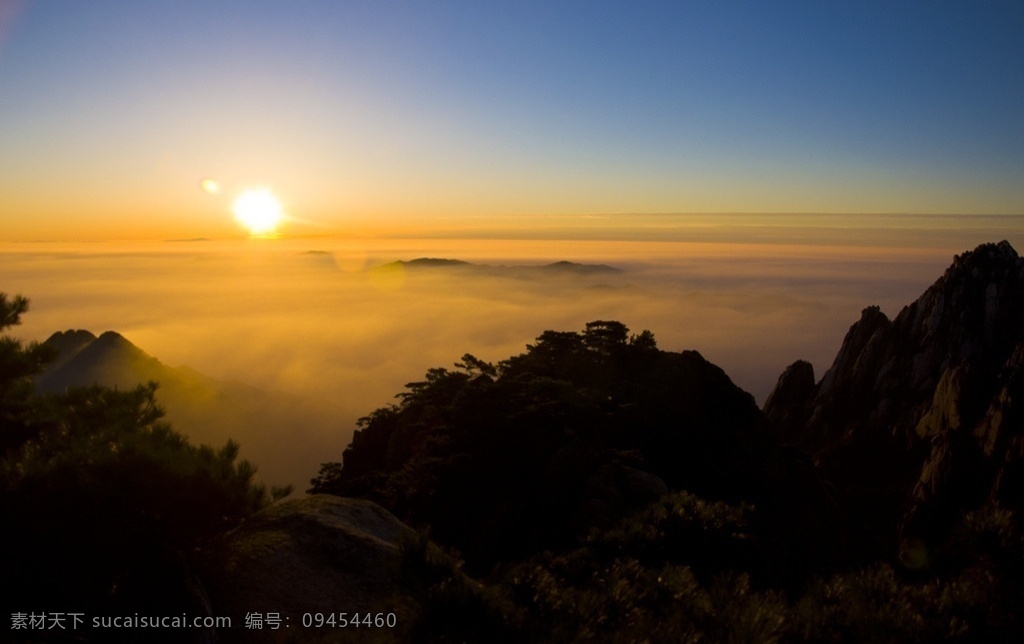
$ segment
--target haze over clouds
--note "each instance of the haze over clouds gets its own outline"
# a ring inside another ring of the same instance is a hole
[[[427,367],[452,366],[466,351],[491,362],[516,354],[545,329],[578,330],[595,318],[621,320],[635,332],[650,328],[663,349],[695,349],[727,371],[734,381],[762,402],[782,369],[798,357],[812,361],[819,378],[829,365],[847,329],[865,306],[877,304],[892,317],[937,278],[954,253],[972,247],[991,231],[960,230],[947,236],[948,247],[913,247],[914,237],[891,237],[889,245],[857,246],[755,242],[740,244],[683,241],[531,240],[380,240],[296,239],[135,244],[7,244],[3,249],[6,291],[28,295],[33,306],[16,335],[39,341],[62,329],[115,330],[169,366],[187,365],[207,375],[301,398],[303,415],[285,426],[252,428],[278,437],[282,444],[303,444],[303,457],[289,464],[263,463],[263,470],[302,486],[322,461],[337,460],[360,416],[392,401],[404,384],[421,378]],[[446,268],[375,268],[392,261],[423,257],[455,258],[496,267],[484,272]],[[611,265],[620,271],[532,276],[512,268],[560,261]],[[1006,219],[1006,232],[1020,245],[1022,227],[1015,219]],[[245,434],[234,437],[246,448]]]

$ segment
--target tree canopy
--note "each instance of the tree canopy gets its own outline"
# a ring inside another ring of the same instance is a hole
[[[429,526],[432,536],[461,550],[470,566],[479,570],[532,552],[571,544],[595,528],[609,525],[672,488],[732,502],[761,502],[774,497],[764,470],[783,458],[769,436],[764,419],[750,395],[735,386],[723,372],[693,351],[661,352],[649,330],[633,336],[621,322],[600,320],[588,323],[582,332],[545,331],[521,353],[492,365],[468,353],[452,368],[431,368],[422,380],[408,383],[397,404],[379,408],[362,419],[341,463],[325,463],[310,492],[363,496],[376,500],[414,525]]]

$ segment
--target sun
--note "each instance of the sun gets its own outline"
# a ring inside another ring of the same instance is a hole
[[[254,189],[243,192],[234,202],[233,209],[236,220],[249,231],[250,235],[256,237],[273,235],[284,218],[280,203],[274,195],[267,189]]]

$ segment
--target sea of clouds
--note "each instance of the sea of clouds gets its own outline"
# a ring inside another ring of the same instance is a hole
[[[0,247],[5,276],[0,291],[28,296],[32,308],[12,334],[26,340],[45,340],[53,331],[82,328],[98,333],[114,329],[168,366],[186,365],[218,380],[235,381],[300,401],[303,410],[294,423],[279,420],[251,431],[279,437],[281,445],[293,445],[291,457],[276,464],[272,440],[255,453],[245,451],[246,435],[237,436],[245,454],[259,465],[270,482],[294,482],[301,489],[323,461],[339,460],[358,418],[394,401],[404,384],[421,378],[428,367],[451,367],[466,352],[496,362],[522,350],[544,330],[581,330],[588,320],[619,320],[636,332],[649,328],[664,350],[696,349],[762,403],[782,370],[796,359],[809,359],[820,379],[863,307],[878,304],[891,318],[940,276],[954,254],[987,240],[977,234],[951,237],[941,244],[901,243],[891,236],[869,244],[827,244],[827,240],[309,239],[63,244],[7,244]],[[380,267],[394,261],[421,257],[455,258],[493,267],[485,271]],[[519,269],[563,260],[618,268],[618,271],[573,275]]]

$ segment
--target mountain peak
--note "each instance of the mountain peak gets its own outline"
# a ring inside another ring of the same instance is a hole
[[[56,357],[47,365],[47,371],[52,372],[57,370],[97,339],[95,335],[89,331],[81,329],[70,329],[66,331],[59,331],[52,334],[43,344],[54,349]]]
[[[603,264],[582,264],[569,261],[564,260],[545,265],[542,268],[549,270],[570,273],[616,273],[621,271],[611,266]]]
[[[53,341],[56,342],[71,340],[86,340],[91,341],[96,339],[96,336],[90,331],[82,329],[69,329],[66,331],[58,331],[54,333],[48,338],[47,342]]]
[[[66,331],[59,331],[52,334],[44,343],[61,353],[68,351],[77,351],[97,339],[95,335],[89,331],[81,329],[70,329]]]
[[[955,256],[952,268],[954,269],[961,265],[988,261],[989,262],[995,261],[1005,263],[1016,263],[1020,258],[1018,253],[1008,241],[1004,239],[997,243],[990,242],[981,244],[974,249]]]
[[[980,358],[1000,363],[1004,361],[1018,339],[1024,318],[1024,261],[1006,240],[996,243],[983,244],[971,251],[956,256],[951,266],[918,300],[904,310],[896,321],[907,333],[918,336],[919,344],[934,337],[952,359]]]
[[[1011,273],[1018,273],[1014,277],[1020,278],[1024,272],[1024,261],[1008,241],[1003,240],[997,243],[989,243],[981,244],[973,250],[955,256],[952,264],[937,283],[965,280],[989,280],[1005,278]]]
[[[134,348],[138,348],[118,332],[109,330],[102,333],[102,334],[95,340],[103,345],[112,347],[121,346],[129,346]]]
[[[1021,441],[1019,400],[1024,350],[1024,261],[1006,240],[979,246],[956,257],[946,271],[916,300],[908,305],[890,322],[877,307],[867,307],[847,334],[833,364],[817,387],[808,387],[806,374],[793,385],[793,373],[784,373],[767,409],[781,435],[805,447],[835,484],[865,509],[861,521],[879,527],[904,514],[900,534],[933,537],[943,532],[943,518],[956,506],[975,508],[983,495],[1020,499]],[[981,496],[963,496],[971,489]]]
[[[957,256],[941,277],[891,321],[876,307],[864,308],[859,321],[852,325],[831,367],[818,387],[816,406],[822,408],[811,425],[837,427],[837,417],[853,419],[895,434],[905,433],[915,426],[923,409],[929,404],[943,374],[964,361],[975,363],[982,372],[994,372],[1000,368],[1024,336],[1024,261],[1006,240],[996,243],[986,243]],[[876,406],[868,401],[889,401]]]
[[[439,267],[462,266],[469,265],[469,262],[457,259],[426,257],[422,257],[407,261],[400,261],[396,263],[409,267]]]
[[[85,386],[101,383],[127,388],[149,380],[165,381],[165,366],[115,331],[106,331],[98,337],[86,330],[71,330],[53,334],[45,343],[57,350],[57,357],[36,380],[37,388],[41,391],[58,392],[72,386]]]

